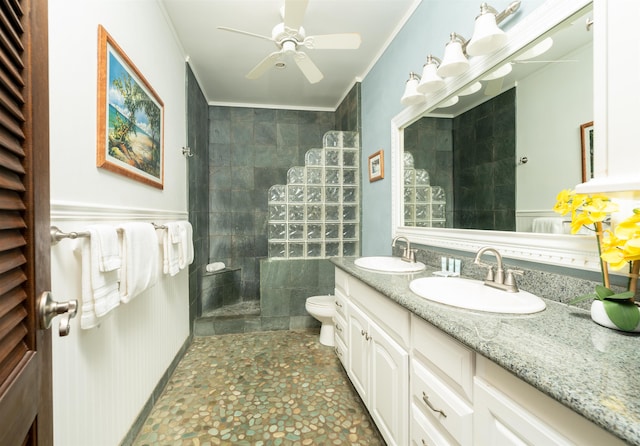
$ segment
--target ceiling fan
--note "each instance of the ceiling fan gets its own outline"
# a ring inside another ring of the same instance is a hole
[[[268,40],[274,42],[278,50],[269,54],[252,69],[245,77],[249,79],[256,79],[263,75],[267,70],[273,67],[286,67],[285,57],[292,57],[298,67],[310,83],[317,83],[323,78],[323,74],[305,52],[298,48],[303,47],[310,49],[358,49],[362,40],[358,33],[347,33],[306,36],[302,24],[309,0],[286,0],[281,12],[283,22],[278,24],[273,28],[271,36],[267,36],[227,27],[217,27],[219,29]]]

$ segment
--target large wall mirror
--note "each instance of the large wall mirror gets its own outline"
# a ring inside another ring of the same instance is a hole
[[[455,249],[474,251],[487,244],[497,247],[507,256],[531,261],[598,270],[598,261],[592,236],[568,236],[568,224],[551,211],[558,191],[583,183],[583,160],[593,157],[588,148],[584,157],[581,142],[581,127],[593,119],[593,34],[585,26],[592,9],[590,0],[570,0],[561,6],[547,2],[519,21],[509,32],[510,44],[498,54],[471,61],[471,71],[451,80],[423,106],[414,106],[403,111],[392,122],[393,213],[395,233],[407,236],[415,242]]]

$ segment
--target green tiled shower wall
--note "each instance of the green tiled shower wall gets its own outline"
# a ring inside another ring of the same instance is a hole
[[[475,108],[454,118],[425,117],[408,127],[404,134],[404,149],[412,154],[415,168],[428,170],[431,185],[442,187],[445,193],[446,209],[446,222],[444,226],[462,229],[515,230],[515,197],[513,193],[516,173],[515,149],[515,87]]]
[[[334,265],[327,259],[303,259],[279,260],[262,259],[260,265],[261,318],[269,319],[282,329],[298,329],[319,326],[318,322],[305,311],[305,303],[307,298],[314,295],[334,294]]]
[[[190,269],[190,301],[194,309],[190,314],[192,323],[202,313],[204,300],[210,308],[221,308],[230,297],[223,293],[211,292],[215,289],[205,271],[206,264],[222,260],[230,268],[239,268],[239,295],[241,301],[259,300],[262,288],[260,265],[262,260],[267,258],[268,189],[274,184],[285,184],[289,167],[304,165],[304,157],[307,150],[321,145],[325,131],[334,130],[360,132],[360,83],[355,84],[334,112],[215,106],[208,105],[192,73],[188,68],[188,111],[189,147],[197,146],[196,155],[189,159],[189,217],[194,225],[195,260]],[[289,284],[269,282],[277,289],[286,289]],[[316,293],[316,287],[311,287],[306,291],[298,291],[309,296]],[[203,108],[206,118],[202,120]],[[276,318],[285,316],[266,316]]]
[[[209,209],[208,205],[209,197],[209,177],[208,104],[188,64],[186,64],[187,90],[187,144],[193,155],[187,158],[188,172],[188,206],[189,220],[193,226],[194,260],[189,269],[189,318],[192,326],[195,319],[201,312],[203,282],[202,279],[209,256]]]

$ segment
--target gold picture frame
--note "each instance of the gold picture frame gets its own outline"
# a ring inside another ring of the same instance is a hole
[[[593,152],[594,148],[593,131],[594,133],[593,121],[591,121],[580,125],[581,150],[582,156],[582,182],[585,182],[594,177],[594,161]]]
[[[384,150],[380,150],[368,157],[368,167],[369,181],[372,182],[380,180],[384,178]]]
[[[108,33],[102,25],[98,26],[98,40],[97,131],[97,166],[163,190],[164,174],[164,103],[122,49]]]

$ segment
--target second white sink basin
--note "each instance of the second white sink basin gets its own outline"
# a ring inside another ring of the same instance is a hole
[[[361,257],[355,260],[355,265],[362,268],[379,272],[388,273],[409,273],[422,271],[426,268],[425,264],[418,262],[413,263],[404,261],[400,257],[386,256],[372,256],[368,257]]]
[[[487,312],[517,314],[527,314],[539,312],[545,309],[546,305],[542,299],[535,295],[522,290],[516,293],[507,292],[484,285],[484,282],[470,279],[458,278],[429,277],[416,279],[410,282],[410,289],[416,294],[426,299],[448,305],[468,309]]]

